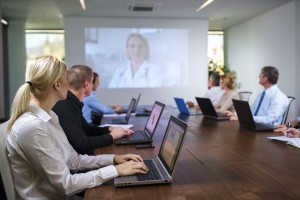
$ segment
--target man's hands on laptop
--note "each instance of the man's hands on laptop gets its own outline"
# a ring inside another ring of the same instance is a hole
[[[148,171],[148,169],[144,163],[142,158],[138,155],[132,154],[127,154],[123,155],[116,155],[114,158],[114,163],[117,165],[115,166],[119,176],[123,176],[130,175],[138,173],[142,174],[146,174]]]
[[[119,127],[109,127],[110,134],[112,135],[114,141],[115,140],[121,138],[125,136],[131,135],[134,131],[130,129]]]

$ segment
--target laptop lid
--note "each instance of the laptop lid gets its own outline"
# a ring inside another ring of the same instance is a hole
[[[170,175],[172,175],[174,171],[177,159],[181,148],[188,124],[179,119],[171,115],[169,121],[163,140],[162,144],[159,151],[158,157]]]
[[[189,111],[185,103],[183,98],[174,97],[174,99],[178,108],[178,109],[180,113],[189,114]]]
[[[233,104],[237,113],[237,115],[239,119],[240,126],[256,131],[272,131],[274,128],[274,126],[268,124],[260,123],[256,123],[253,117],[251,109],[249,105],[248,101],[245,101],[233,99]]]
[[[149,117],[145,126],[145,127],[144,131],[146,132],[150,139],[152,139],[156,128],[165,106],[166,105],[160,102],[156,101],[155,101],[154,105],[153,105],[151,113]]]
[[[251,109],[249,105],[248,101],[245,101],[233,99],[232,101],[238,117],[240,125],[247,128],[254,130],[256,129],[255,121],[254,120]]]
[[[199,106],[201,110],[203,115],[207,117],[212,118],[218,120],[228,120],[231,118],[228,116],[222,115],[218,115],[218,114],[215,109],[210,99],[209,98],[205,98],[195,97]]]
[[[133,108],[132,112],[134,113],[136,110],[141,97],[141,93],[139,93],[136,99],[136,101]]]
[[[129,106],[125,117],[125,120],[128,122],[134,107],[135,103],[136,103],[136,99],[134,98],[132,98]]]

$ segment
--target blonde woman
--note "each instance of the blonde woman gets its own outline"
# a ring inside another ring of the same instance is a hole
[[[131,154],[123,155],[102,155],[96,156],[78,155],[69,143],[65,134],[59,124],[58,117],[51,109],[59,100],[65,99],[68,91],[67,68],[64,62],[52,56],[37,57],[26,70],[26,81],[18,90],[12,105],[11,114],[8,124],[7,129],[9,133],[7,140],[7,145],[8,155],[14,180],[14,184],[17,194],[20,199],[63,199],[87,188],[96,187],[104,182],[117,176],[128,175],[136,173],[147,173],[147,169],[140,156]],[[76,174],[76,170],[92,170],[86,173]]]
[[[217,112],[224,114],[225,114],[226,111],[230,111],[233,112],[234,110],[232,99],[239,99],[239,95],[235,88],[236,88],[236,74],[233,72],[229,72],[220,77],[220,86],[224,91],[224,92],[219,101],[215,106]]]

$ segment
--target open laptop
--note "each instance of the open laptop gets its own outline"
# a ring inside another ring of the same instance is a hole
[[[113,118],[104,119],[104,122],[107,124],[128,124],[128,122],[131,116],[132,111],[135,104],[136,100],[135,98],[132,98],[126,114],[125,117],[121,117]]]
[[[156,128],[165,106],[166,105],[160,102],[156,101],[155,102],[152,109],[151,114],[147,121],[147,122],[143,131],[136,131],[132,134],[130,136],[126,136],[117,140],[114,141],[115,144],[129,144],[148,143],[152,143],[152,139]]]
[[[199,106],[201,110],[203,115],[206,117],[218,120],[229,120],[230,118],[229,116],[225,116],[219,113],[217,113],[210,99],[209,98],[205,98],[195,97]]]
[[[174,99],[178,108],[179,112],[183,114],[192,115],[201,115],[202,113],[203,112],[197,111],[192,111],[187,107],[185,102],[183,98],[174,97]]]
[[[247,128],[254,131],[270,131],[274,130],[274,126],[268,124],[260,123],[255,122],[252,114],[251,109],[249,105],[248,101],[237,100],[233,99],[233,104],[234,106],[239,120],[240,126]]]
[[[132,113],[135,113],[139,102],[141,97],[141,93],[139,93],[136,99],[136,101],[132,110]],[[121,112],[119,113],[127,113],[129,108],[129,106],[123,106]]]
[[[136,185],[155,184],[168,183],[172,182],[172,177],[176,164],[177,159],[183,142],[187,127],[186,123],[173,116],[170,116],[169,122],[164,136],[162,144],[160,148],[158,156],[152,159],[148,160],[143,160],[149,169],[148,174],[138,174],[127,176],[122,177],[118,177],[114,179],[114,186],[127,186]]]

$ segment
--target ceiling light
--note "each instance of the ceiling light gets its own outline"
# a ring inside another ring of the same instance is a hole
[[[215,0],[207,0],[206,2],[199,7],[196,11],[198,12],[207,6]]]
[[[8,25],[8,22],[6,20],[2,19],[1,18],[1,23],[7,25]]]
[[[84,10],[86,10],[85,1],[86,0],[79,0],[81,5],[81,8]]]

